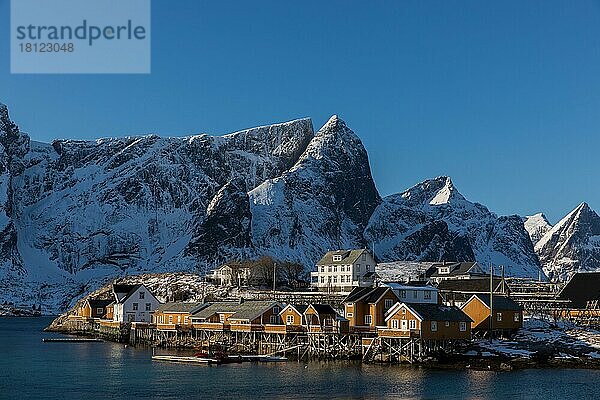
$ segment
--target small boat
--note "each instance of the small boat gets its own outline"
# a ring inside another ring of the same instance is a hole
[[[152,356],[152,360],[157,361],[161,361],[179,363],[205,364],[213,365],[217,365],[221,364],[221,360],[214,358],[203,357],[189,356],[181,356],[159,355]]]
[[[92,342],[103,342],[103,340],[102,339],[94,338],[44,338],[43,337],[42,342],[62,342],[73,343]]]
[[[242,356],[238,356],[244,361],[251,362],[283,362],[289,360],[285,357],[272,356],[264,355],[240,355]]]

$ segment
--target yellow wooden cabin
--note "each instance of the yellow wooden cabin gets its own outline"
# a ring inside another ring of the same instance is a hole
[[[374,288],[356,288],[344,299],[345,317],[349,322],[350,331],[376,331],[378,326],[385,326],[385,314],[399,299],[390,287],[383,286]]]
[[[471,319],[457,307],[428,303],[403,303],[397,302],[386,314],[386,326],[377,328],[377,332],[379,336],[384,337],[417,338],[431,340],[469,340],[471,337]]]
[[[191,315],[209,305],[201,302],[169,302],[164,304],[159,305],[157,309],[152,316],[152,323],[155,324],[158,330],[167,330],[188,329],[192,327]]]
[[[516,302],[507,296],[493,295],[491,303],[489,294],[476,294],[464,303],[460,309],[472,319],[472,327],[473,331],[493,331],[499,333],[505,333],[510,334],[521,328],[523,323],[523,308]],[[492,318],[490,323],[490,314],[492,314]]]

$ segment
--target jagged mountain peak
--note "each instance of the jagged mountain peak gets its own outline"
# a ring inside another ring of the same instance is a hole
[[[562,219],[537,242],[535,249],[545,270],[549,277],[555,280],[566,280],[574,273],[578,271],[597,271],[600,267],[600,216],[583,201]]]
[[[446,176],[440,176],[433,179],[429,179],[419,183],[402,193],[401,195],[403,202],[407,202],[412,206],[437,206],[452,203],[456,203],[465,202],[466,200],[456,188],[450,177]]]
[[[505,265],[508,275],[538,278],[540,271],[539,262],[520,216],[499,217],[492,213],[483,205],[466,200],[458,191],[449,177],[441,176],[424,181],[401,193],[385,197],[382,203],[374,212],[365,231],[366,240],[375,244],[377,256],[384,259],[419,261],[477,261],[483,264]]]

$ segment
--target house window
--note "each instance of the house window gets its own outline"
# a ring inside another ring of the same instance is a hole
[[[270,318],[270,324],[276,324],[277,322],[277,315],[271,315]]]
[[[171,315],[169,315],[169,324],[172,324],[173,322],[173,316]]]
[[[223,314],[219,314],[219,319],[220,323],[224,323],[225,321],[225,315]]]
[[[337,276],[334,276],[333,279],[333,283],[337,283]]]
[[[366,261],[366,255],[364,252],[362,255],[362,260],[365,261]]]
[[[325,280],[324,276],[321,276],[321,283],[324,283],[325,281]]]
[[[466,330],[466,322],[460,322],[459,327],[459,328],[461,332],[465,332]]]
[[[514,322],[519,322],[520,320],[520,315],[519,313],[515,313],[514,316]]]
[[[392,319],[391,322],[391,328],[394,329],[398,329],[398,320],[396,319]]]
[[[151,303],[146,303],[145,306],[145,310],[147,311],[151,311]]]
[[[387,309],[391,308],[393,304],[393,300],[391,299],[385,299],[385,302],[384,307]]]
[[[189,318],[190,317],[186,316],[184,318],[184,323],[186,326],[189,322]]]
[[[402,298],[406,298],[406,290],[400,290],[400,297]]]
[[[332,266],[329,266],[328,268],[328,272],[332,272]]]
[[[292,315],[287,315],[286,320],[286,324],[290,325],[294,323],[294,316]]]
[[[431,299],[431,291],[426,291],[428,290],[424,291],[424,299],[429,300]]]
[[[368,272],[370,271],[370,266],[368,265],[365,266],[365,271]]]
[[[334,266],[333,268],[333,272],[337,272],[337,266]]]
[[[333,255],[333,261],[341,261],[342,258],[341,255]]]
[[[356,269],[359,273],[361,269],[360,264],[356,264]]]
[[[409,323],[409,328],[412,329],[416,329],[416,320],[410,320]]]
[[[445,326],[448,327],[450,326],[450,321],[445,321]]]
[[[418,298],[418,292],[417,290],[413,290],[413,298],[416,299]]]
[[[139,299],[144,299],[145,297],[145,292],[141,291],[139,293]]]
[[[502,313],[497,313],[497,321],[502,321]]]
[[[138,303],[133,303],[132,308],[135,312],[136,311],[138,310]]]
[[[321,268],[321,272],[323,272],[324,274],[325,270],[325,266],[322,266]]]
[[[437,331],[437,321],[431,321],[431,331],[433,332]]]
[[[405,315],[406,313],[406,309],[404,308],[402,308],[402,314]]]
[[[97,311],[96,309],[97,314],[103,314],[103,308],[97,308]],[[516,313],[515,315],[517,315]]]
[[[353,315],[353,313],[351,312],[347,312],[346,315],[347,318],[351,318]]]
[[[274,306],[276,307],[273,307],[273,312],[274,314],[278,314],[280,311],[279,307],[278,306]]]
[[[365,325],[371,325],[372,323],[372,316],[370,315],[365,315],[364,317],[364,321]]]

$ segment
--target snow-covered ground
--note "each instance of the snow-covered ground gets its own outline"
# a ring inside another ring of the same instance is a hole
[[[481,339],[474,342],[474,346],[477,350],[470,349],[465,355],[474,355],[483,350],[491,356],[497,355],[511,357],[520,357],[529,358],[541,353],[556,358],[600,358],[600,331],[591,328],[583,327],[564,321],[549,321],[536,317],[530,317],[524,319],[524,327],[510,339],[495,339],[491,341],[487,339]]]

